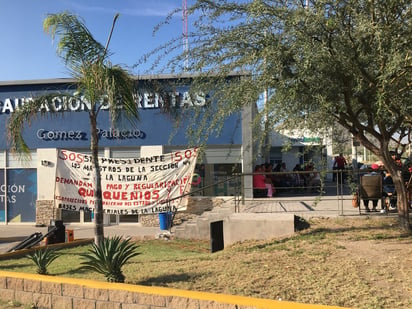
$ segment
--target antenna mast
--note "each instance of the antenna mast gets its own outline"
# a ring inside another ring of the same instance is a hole
[[[183,43],[183,53],[185,54],[184,67],[185,72],[188,68],[188,52],[189,48],[188,43],[188,25],[187,0],[182,0],[182,15],[183,27],[182,31]]]

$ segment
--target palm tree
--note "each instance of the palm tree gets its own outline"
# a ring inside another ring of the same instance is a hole
[[[100,175],[99,171],[97,117],[103,102],[108,105],[112,125],[116,125],[123,115],[131,121],[138,119],[137,103],[134,97],[135,81],[129,73],[119,65],[112,65],[108,59],[109,55],[108,48],[113,30],[119,14],[115,15],[109,36],[105,47],[95,40],[81,19],[67,11],[56,14],[48,14],[43,23],[44,31],[54,38],[58,38],[57,53],[64,61],[75,81],[77,91],[73,93],[51,93],[33,98],[33,102],[26,104],[20,109],[11,115],[8,124],[8,133],[12,152],[23,155],[29,153],[29,149],[22,136],[24,125],[30,124],[31,120],[39,115],[39,108],[46,101],[56,96],[81,98],[88,103],[88,109],[91,135],[90,146],[93,167],[95,195],[95,237],[94,241],[96,245],[100,244],[104,238],[102,192]],[[50,117],[62,115],[62,111],[53,113],[42,111],[39,116]]]

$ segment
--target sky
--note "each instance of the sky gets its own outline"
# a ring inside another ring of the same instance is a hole
[[[162,27],[159,32],[153,34],[154,27],[164,20],[166,15],[176,8],[181,8],[183,0],[12,0],[1,1],[0,8],[0,81],[9,81],[62,78],[71,77],[62,60],[56,53],[56,43],[43,30],[43,20],[49,14],[68,11],[81,17],[92,34],[101,44],[105,46],[110,30],[114,15],[120,12],[110,43],[109,50],[113,54],[110,58],[113,64],[120,64],[127,67],[137,63],[142,56],[172,38],[181,35],[183,27],[181,14],[177,14],[175,18],[169,24]],[[150,63],[140,66],[133,70],[133,74],[157,73],[146,71]]]

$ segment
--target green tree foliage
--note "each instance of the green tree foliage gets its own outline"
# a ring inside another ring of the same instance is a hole
[[[27,255],[28,258],[32,260],[35,264],[37,268],[37,272],[38,274],[47,275],[48,273],[47,267],[59,256],[54,252],[56,251],[47,248],[43,250],[40,249],[36,250],[30,254]]]
[[[119,282],[124,283],[125,277],[122,272],[122,268],[126,263],[129,260],[133,257],[141,254],[135,250],[139,247],[135,243],[131,243],[129,239],[123,239],[117,235],[113,237],[104,239],[99,246],[92,244],[92,248],[86,253],[81,256],[86,260],[82,262],[82,268],[92,270],[104,275],[108,282]]]
[[[207,89],[218,85],[213,94],[221,103],[214,112],[216,122],[244,106],[257,101],[265,90],[271,90],[267,101],[255,123],[261,123],[263,116],[267,116],[268,131],[280,126],[287,129],[328,129],[338,123],[382,161],[393,176],[398,194],[398,209],[401,228],[411,232],[409,219],[407,194],[401,168],[395,164],[390,155],[394,145],[399,154],[403,154],[411,142],[412,86],[412,55],[411,51],[412,33],[412,10],[410,0],[271,0],[219,1],[197,0],[188,10],[191,31],[187,34],[189,50],[180,52],[167,63],[167,70],[198,73],[199,77],[195,82],[200,88]],[[146,56],[163,57],[165,53],[176,53],[181,46],[182,37],[172,39]],[[250,72],[233,83],[227,83],[228,73]],[[212,74],[214,79],[204,79]]]
[[[68,12],[64,12],[57,14],[51,14],[46,17],[43,24],[44,29],[53,39],[58,38],[57,51],[58,55],[62,58],[74,79],[77,88],[75,93],[51,93],[34,97],[32,101],[12,114],[8,123],[8,135],[11,142],[11,150],[20,154],[28,153],[29,149],[23,138],[23,131],[26,125],[30,125],[31,121],[38,116],[52,118],[64,115],[61,111],[55,112],[40,108],[45,102],[50,101],[57,97],[70,98],[83,101],[89,104],[88,114],[89,113],[91,141],[90,145],[93,168],[93,180],[95,187],[95,244],[100,243],[104,238],[102,192],[98,158],[98,140],[97,117],[102,107],[108,107],[113,125],[117,124],[124,116],[131,121],[138,118],[137,103],[134,98],[135,88],[135,81],[129,73],[119,65],[113,65],[109,60],[108,46],[118,14],[114,17],[113,24],[105,47],[96,41],[80,18]]]

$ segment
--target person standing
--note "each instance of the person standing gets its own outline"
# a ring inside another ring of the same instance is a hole
[[[333,165],[333,170],[339,170],[343,171],[345,168],[347,164],[347,162],[345,158],[341,152],[339,155],[340,156],[336,156]],[[337,172],[333,172],[333,181],[336,181],[338,173]],[[344,178],[344,174],[342,171],[342,178]]]
[[[267,191],[265,178],[266,178],[264,174],[262,173],[264,172],[261,165],[256,165],[254,170],[253,177],[253,197],[256,198],[266,197],[268,193]]]

